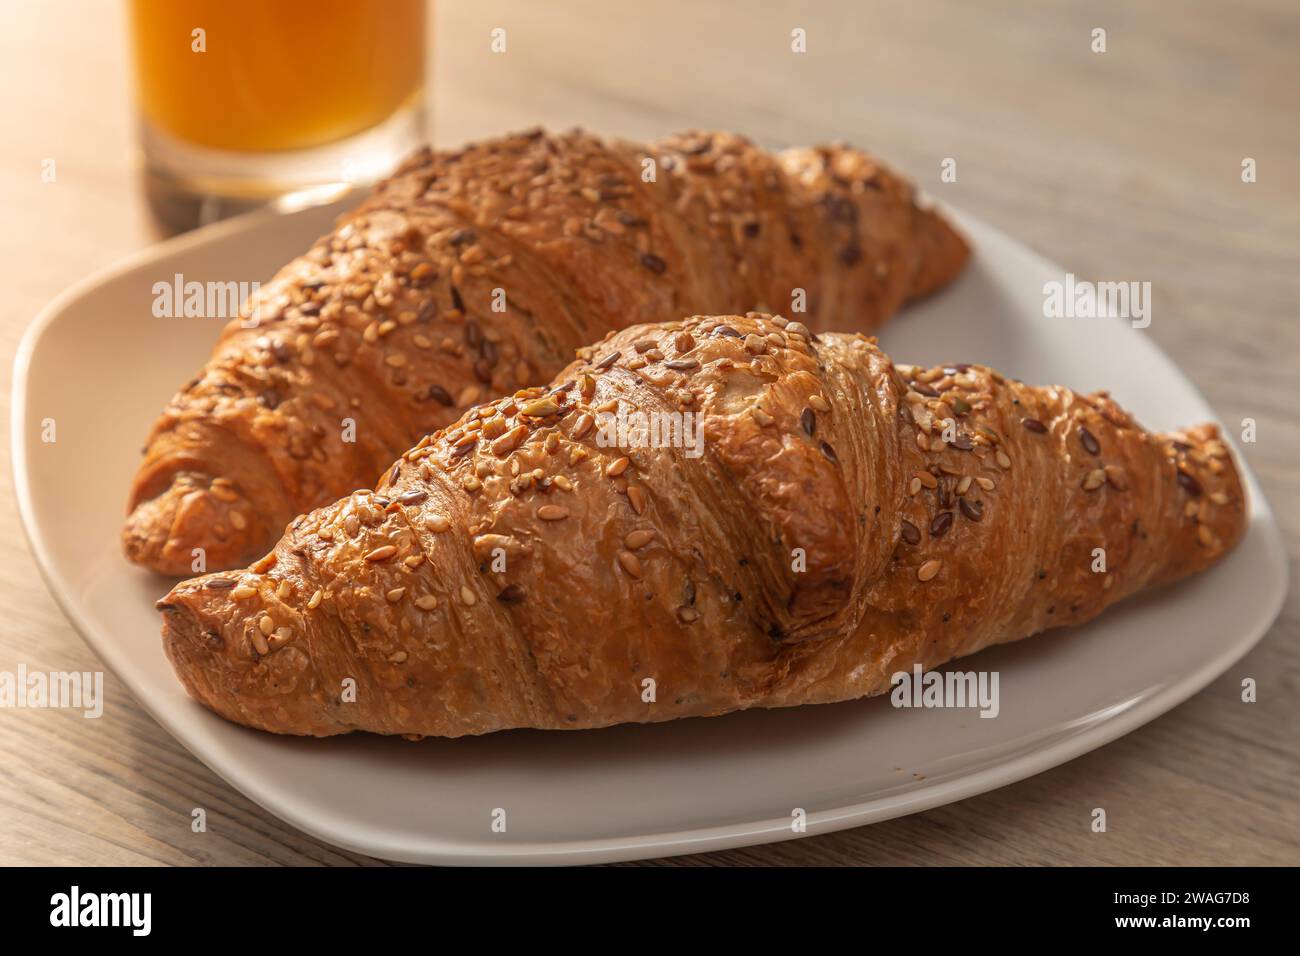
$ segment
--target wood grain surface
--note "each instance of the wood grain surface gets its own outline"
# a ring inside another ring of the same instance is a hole
[[[802,4],[660,0],[652,5],[578,0],[508,3],[446,0],[433,18],[435,138],[444,145],[538,123],[649,138],[685,126],[731,128],[772,146],[841,138],[881,153],[929,191],[1011,233],[1085,278],[1150,280],[1161,311],[1149,331],[1202,389],[1224,423],[1256,418],[1259,439],[1245,451],[1282,523],[1290,562],[1300,549],[1297,449],[1300,445],[1300,8],[1291,0],[1123,2],[833,2]],[[879,825],[768,846],[662,861],[657,864],[1298,864],[1300,858],[1300,603],[1292,592],[1277,624],[1249,656],[1181,707],[1114,743],[1034,778],[964,802]],[[70,283],[157,239],[139,191],[124,9],[120,4],[82,0],[9,0],[0,6],[0,92],[6,129],[0,157],[4,307],[0,315],[0,401],[9,404],[11,356],[32,315]],[[110,673],[104,720],[87,721],[69,710],[0,710],[0,864],[363,864],[375,862],[325,846],[267,815],[216,777],[154,723]],[[7,435],[0,452],[0,669],[85,670],[100,666],[50,599],[30,556],[14,510]],[[1090,833],[1090,810],[1107,808],[1109,832]],[[489,30],[507,29],[507,53],[489,53]],[[208,833],[190,832],[193,806],[208,808]],[[1258,680],[1259,703],[1240,702],[1240,680]],[[807,30],[807,54],[790,52],[790,30]],[[958,182],[940,182],[940,162],[957,159]],[[1107,30],[1107,53],[1089,49],[1094,27]],[[1258,182],[1242,183],[1244,157],[1257,160]],[[57,183],[41,183],[41,163],[56,159]]]

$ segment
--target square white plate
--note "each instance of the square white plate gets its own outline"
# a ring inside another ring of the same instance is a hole
[[[598,862],[708,850],[791,838],[791,811],[803,808],[812,834],[878,821],[944,804],[1028,777],[1114,739],[1178,704],[1225,670],[1262,636],[1278,612],[1286,590],[1285,558],[1273,516],[1250,472],[1251,524],[1243,543],[1221,565],[1194,579],[1127,602],[1090,624],[982,653],[971,667],[1001,671],[1001,714],[980,720],[974,711],[894,710],[885,699],[583,732],[508,732],[477,739],[405,741],[364,736],[317,741],[274,737],[228,724],[187,699],[163,654],[154,603],[169,583],[125,562],[118,539],[127,491],[147,429],[165,401],[206,360],[219,328],[218,320],[153,318],[153,283],[181,272],[187,280],[262,280],[328,228],[339,207],[320,207],[288,215],[254,214],[160,245],[62,295],[34,321],[16,357],[12,430],[17,497],[31,545],[52,592],[80,633],[158,721],[217,773],[271,812],[319,838],[352,850],[396,860],[443,863]],[[962,218],[978,254],[955,288],[894,320],[881,340],[900,362],[986,362],[1027,381],[1109,390],[1149,428],[1167,429],[1215,417],[1195,388],[1145,334],[1120,321],[1044,319],[1042,285],[1064,272],[985,224]],[[490,824],[496,807],[507,810],[507,832],[493,833]],[[43,420],[55,421],[57,442],[42,442]]]

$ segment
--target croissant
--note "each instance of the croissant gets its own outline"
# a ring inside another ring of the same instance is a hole
[[[555,137],[537,131],[445,153],[421,152],[404,164],[373,196],[254,295],[241,320],[230,322],[205,369],[173,399],[152,430],[130,496],[123,538],[127,557],[161,572],[178,575],[242,565],[267,552],[291,518],[359,487],[422,435],[450,423],[476,401],[548,381],[582,347],[614,328],[691,313],[760,307],[806,309],[805,321],[816,330],[828,315],[868,332],[905,303],[937,289],[956,275],[969,255],[965,243],[938,215],[915,204],[912,187],[863,153],[839,146],[769,153],[726,133],[688,133],[650,145],[605,141],[578,131]]]
[[[180,582],[161,602],[165,650],[190,695],[231,721],[278,733],[325,736],[353,731],[452,737],[518,727],[573,729],[858,698],[888,690],[891,675],[1090,618],[1133,592],[1207,568],[1234,546],[1247,521],[1243,486],[1213,424],[1161,436],[1144,431],[1106,395],[1024,385],[981,366],[901,367],[862,335],[814,334],[800,323],[753,313],[627,328],[586,350],[546,388],[530,388],[473,409],[402,456],[377,485],[295,520],[272,552],[245,571]]]

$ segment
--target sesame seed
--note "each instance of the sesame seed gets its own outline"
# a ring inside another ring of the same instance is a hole
[[[1227,494],[1221,491],[1215,491],[1210,496],[1210,500],[1217,505],[1224,505],[1228,503],[1229,499]]]
[[[751,410],[752,416],[757,424],[761,427],[766,427],[771,425],[774,421],[773,417],[755,405]]]
[[[371,551],[365,555],[365,560],[372,562],[377,562],[387,560],[396,554],[397,548],[392,545],[385,545]]]
[[[323,598],[323,589],[317,589],[310,598],[307,604],[308,609],[314,609],[319,606]]]
[[[389,603],[395,603],[401,600],[405,593],[405,587],[397,587],[386,592],[386,598]]]
[[[625,538],[624,543],[627,549],[631,551],[637,550],[649,543],[655,536],[655,531],[646,529],[640,529],[630,532]]]
[[[1106,475],[1104,469],[1096,468],[1088,472],[1082,483],[1083,490],[1092,491],[1101,487],[1106,482]]]
[[[972,476],[964,476],[959,481],[956,487],[956,494],[960,496],[965,495],[969,489],[973,481]]]
[[[642,577],[642,568],[639,560],[632,552],[625,550],[618,551],[617,559],[619,564],[628,575],[634,578],[638,579]]]
[[[630,462],[628,457],[622,456],[609,464],[605,470],[605,474],[609,477],[615,477],[624,473],[629,466]]]
[[[233,527],[237,530],[244,530],[247,526],[247,520],[243,514],[237,511],[230,512],[230,521]]]
[[[830,408],[829,404],[821,395],[815,394],[809,397],[808,401],[810,406],[818,412],[828,412]]]
[[[284,601],[288,599],[292,593],[292,587],[290,583],[287,579],[282,579],[278,586],[276,594],[279,600]]]
[[[258,622],[258,627],[262,635],[269,635],[275,631],[275,625],[271,617],[263,615]]]
[[[583,412],[575,422],[570,436],[575,440],[581,439],[591,428],[594,424],[595,420],[591,413]]]
[[[251,635],[251,639],[255,649],[261,655],[265,655],[269,653],[270,649],[264,634],[258,631],[254,631]]]
[[[678,608],[677,614],[681,622],[689,624],[695,622],[700,616],[699,612],[693,608],[684,606]]]
[[[450,520],[441,514],[430,514],[425,517],[425,526],[431,531],[438,533],[447,531],[450,527]]]
[[[812,340],[812,333],[802,322],[788,322],[784,328],[787,333],[800,336],[806,340]]]
[[[931,473],[927,471],[923,471],[915,473],[915,479],[919,481],[921,485],[932,490],[938,487],[938,482],[935,476]]]
[[[995,484],[993,480],[984,476],[977,476],[975,480],[978,485],[985,491],[991,491],[995,489]]]
[[[919,478],[913,477],[909,483],[909,495],[916,495],[920,490],[922,486]]]
[[[424,595],[415,599],[416,606],[423,610],[434,610],[437,606],[437,598],[432,595]]]
[[[918,569],[917,574],[918,581],[927,582],[933,579],[939,572],[941,568],[941,562],[938,560],[929,560],[921,565]]]
[[[568,517],[569,513],[567,509],[561,506],[555,505],[544,505],[537,510],[537,517],[544,521],[559,521]]]
[[[916,444],[921,451],[929,452],[930,448],[930,442],[927,436],[923,432],[919,431],[916,433],[915,440]]]
[[[477,601],[477,597],[471,589],[462,584],[459,591],[462,602],[467,606],[471,606],[475,605]]]
[[[237,586],[231,592],[231,597],[236,600],[242,600],[257,594],[256,588],[245,586]]]
[[[995,459],[997,463],[1002,469],[1006,470],[1010,469],[1012,463],[1010,457],[1003,451],[1000,448],[996,453]]]
[[[1104,471],[1106,479],[1112,486],[1121,491],[1126,490],[1128,486],[1127,480],[1121,469],[1113,465],[1106,465]]]
[[[1214,541],[1214,537],[1209,527],[1203,524],[1197,526],[1197,534],[1199,542],[1203,545],[1208,547],[1213,545]]]

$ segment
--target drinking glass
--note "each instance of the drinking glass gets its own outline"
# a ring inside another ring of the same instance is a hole
[[[129,0],[146,192],[155,215],[169,229],[182,230],[282,198],[301,203],[330,199],[353,186],[372,182],[389,172],[403,156],[425,140],[425,0]]]

